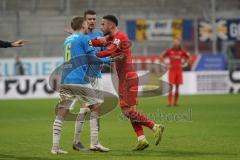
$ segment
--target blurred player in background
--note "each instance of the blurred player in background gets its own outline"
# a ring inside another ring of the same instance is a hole
[[[23,64],[21,60],[20,61],[20,57],[18,54],[15,59],[15,75],[18,76],[23,76],[25,73]]]
[[[67,152],[60,149],[60,138],[62,130],[63,124],[65,118],[69,112],[69,108],[75,103],[76,98],[81,101],[86,105],[92,110],[94,110],[98,107],[99,99],[94,96],[97,94],[90,83],[91,79],[88,75],[88,64],[89,64],[87,56],[88,55],[95,57],[103,62],[107,63],[113,60],[110,58],[103,58],[101,59],[96,57],[96,53],[90,42],[89,36],[85,35],[88,31],[88,27],[87,23],[83,17],[74,17],[71,21],[71,26],[74,32],[71,36],[67,37],[64,43],[64,64],[62,74],[61,84],[60,89],[60,100],[57,106],[57,115],[54,121],[53,126],[53,143],[51,153],[54,154],[67,154]],[[84,61],[84,65],[78,64],[81,66],[75,66],[75,59],[77,64],[77,62]],[[78,89],[76,94],[73,89]],[[97,119],[97,117],[90,117],[94,119]],[[70,68],[70,71],[67,69]]]
[[[101,99],[101,100],[95,110],[91,110],[90,117],[94,117],[95,118],[90,118],[90,137],[91,139],[90,150],[97,151],[102,151],[106,152],[110,150],[110,149],[103,146],[99,143],[99,138],[98,138],[100,127],[100,116],[99,118],[100,112],[100,105],[104,102],[104,98],[101,91],[103,90],[102,87],[103,87],[102,80],[101,70],[102,66],[97,64],[95,65],[89,65],[91,72],[95,72],[94,74],[98,76],[93,80],[91,84],[92,84],[93,88],[99,91],[98,98]],[[82,105],[75,124],[75,129],[74,136],[73,149],[78,151],[83,150],[85,149],[84,145],[81,143],[80,139],[80,135],[89,109],[86,105],[82,104]],[[100,37],[103,37],[103,33],[99,31],[95,31],[96,23],[96,12],[92,10],[88,10],[84,12],[84,17],[88,24],[89,32],[86,34],[88,35],[90,39],[96,39]],[[94,48],[96,52],[100,52],[102,48],[100,47],[94,47]]]
[[[179,84],[180,86],[183,82],[183,68],[187,65],[190,58],[190,56],[188,52],[183,48],[182,48],[180,39],[175,38],[173,41],[173,45],[172,48],[170,48],[164,51],[160,56],[162,60],[163,63],[168,67],[169,71],[169,76],[170,89],[168,97],[168,106],[171,107],[172,105],[176,106],[178,105],[179,91]],[[175,85],[174,101],[172,103],[173,91],[173,86]],[[168,63],[164,60],[168,59],[169,61],[169,63]]]
[[[0,48],[4,48],[15,47],[23,47],[27,41],[23,40],[20,40],[13,42],[4,41],[0,40]]]
[[[155,144],[158,145],[161,139],[163,133],[164,127],[163,125],[156,124],[151,120],[141,113],[135,108],[138,103],[137,97],[138,91],[138,76],[133,68],[132,63],[131,51],[130,46],[128,48],[124,47],[130,42],[126,34],[118,30],[117,25],[118,27],[118,20],[115,16],[111,15],[107,15],[102,18],[101,25],[101,29],[106,37],[100,39],[92,40],[93,46],[107,46],[107,49],[96,54],[99,57],[109,57],[121,56],[121,60],[116,62],[116,69],[119,80],[118,90],[120,101],[120,106],[123,114],[130,119],[133,128],[138,137],[138,141],[137,144],[133,150],[136,151],[143,150],[149,146],[149,144],[144,134],[142,126],[145,126],[149,128],[153,131],[155,138]]]

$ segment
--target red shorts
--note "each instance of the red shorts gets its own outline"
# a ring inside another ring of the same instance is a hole
[[[121,108],[134,106],[138,104],[137,95],[138,97],[138,76],[136,72],[128,72],[123,80],[119,81],[119,92],[120,106]]]
[[[175,84],[180,85],[178,84],[183,84],[183,78],[182,71],[171,71],[170,69],[169,74],[169,83],[173,85]]]

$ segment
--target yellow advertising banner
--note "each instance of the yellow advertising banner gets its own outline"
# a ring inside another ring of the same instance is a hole
[[[181,19],[173,19],[172,24],[172,35],[173,37],[171,38],[176,38],[181,39],[182,38],[182,34],[183,28],[182,29],[183,24],[183,20]]]
[[[142,41],[147,39],[146,36],[146,30],[147,26],[146,25],[146,21],[142,19],[138,19],[137,21],[136,19],[136,40],[138,41]]]

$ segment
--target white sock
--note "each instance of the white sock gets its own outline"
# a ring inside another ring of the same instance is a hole
[[[155,123],[154,126],[152,129],[154,131],[156,131],[157,127],[157,125]]]
[[[91,134],[90,132],[91,138],[91,145],[97,145],[98,143],[98,134],[99,122],[98,124],[99,120],[99,117],[98,112],[94,111],[92,111],[90,115],[90,130]]]
[[[76,143],[80,142],[80,136],[82,129],[84,125],[85,119],[87,115],[87,112],[90,110],[87,108],[80,108],[80,111],[77,117],[75,124],[74,140],[74,143]]]
[[[145,137],[146,136],[142,135],[138,137],[138,141],[145,139]]]
[[[59,149],[60,138],[61,136],[62,129],[63,123],[63,119],[59,118],[61,117],[56,116],[56,117],[53,124],[53,144],[52,148],[55,149]]]

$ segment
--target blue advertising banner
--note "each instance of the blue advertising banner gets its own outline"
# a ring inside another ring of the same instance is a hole
[[[127,22],[127,33],[129,37],[130,40],[136,40],[136,21],[132,20],[128,21]]]
[[[194,30],[193,20],[189,20],[185,19],[187,20],[183,20],[183,25],[182,27],[183,31],[182,38],[183,40],[188,41],[193,40]]]
[[[44,57],[40,58],[22,58],[21,61],[22,62],[25,74],[25,75],[38,76],[47,76],[51,74],[54,69],[55,69],[63,63],[63,61],[62,57]],[[0,77],[9,76],[15,76],[15,60],[12,58],[7,58],[5,59],[0,59]]]
[[[221,71],[226,70],[226,62],[224,54],[201,54],[203,55],[199,55],[196,62],[195,63],[193,67],[193,70],[198,71]]]

